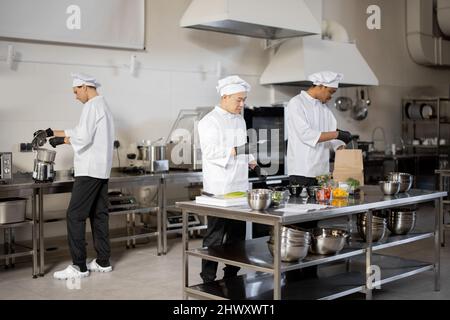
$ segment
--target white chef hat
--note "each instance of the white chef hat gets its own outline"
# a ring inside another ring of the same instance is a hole
[[[332,88],[338,88],[339,86],[339,82],[343,80],[343,75],[339,73],[337,73],[330,71],[324,71],[316,73],[315,73],[309,76],[308,79],[313,82],[314,85],[321,85]]]
[[[246,92],[250,91],[251,87],[249,84],[238,76],[230,76],[225,78],[218,81],[218,85],[216,88],[221,97],[225,95],[229,95],[234,94],[241,92]]]
[[[72,87],[77,87],[85,85],[97,88],[101,86],[101,84],[93,77],[89,75],[81,73],[72,73],[71,75],[73,79],[73,83]]]

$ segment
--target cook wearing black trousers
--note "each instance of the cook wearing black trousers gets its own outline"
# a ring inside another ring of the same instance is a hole
[[[54,278],[61,280],[76,278],[83,278],[89,276],[90,271],[103,272],[113,271],[110,262],[109,224],[108,205],[108,181],[111,173],[114,136],[114,125],[112,115],[104,98],[98,94],[97,89],[100,85],[93,77],[81,74],[72,74],[73,80],[73,91],[77,99],[84,104],[79,123],[74,129],[66,130],[55,130],[49,129],[45,130],[47,137],[53,137],[48,141],[54,148],[59,145],[67,144],[71,145],[74,151],[74,173],[75,179],[72,191],[72,195],[67,212],[67,220],[68,242],[73,263],[64,269],[53,274]],[[86,247],[85,234],[87,217],[90,220],[95,249],[98,257],[86,265]]]

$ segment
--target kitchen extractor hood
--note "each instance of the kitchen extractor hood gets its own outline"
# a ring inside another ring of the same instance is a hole
[[[324,40],[319,36],[310,37],[289,39],[282,43],[271,59],[260,79],[261,85],[275,84],[309,86],[311,83],[306,77],[316,72],[327,70],[341,73],[345,76],[341,86],[372,86],[380,84],[377,78],[359,51],[354,43],[332,41],[330,40]]]
[[[205,30],[266,39],[278,39],[310,35],[316,34],[320,34],[321,30],[320,24],[315,18],[303,0],[193,0],[185,12],[180,22],[180,26],[189,28]]]

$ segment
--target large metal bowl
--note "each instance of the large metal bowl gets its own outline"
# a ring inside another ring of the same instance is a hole
[[[338,229],[326,228],[317,228],[312,231],[312,238],[310,250],[311,253],[321,255],[325,255],[334,254],[340,251],[344,248],[348,235],[349,235],[347,231]]]
[[[389,214],[387,226],[390,232],[397,235],[404,235],[410,232],[414,229],[416,221],[416,211],[402,211],[392,210]]]
[[[254,210],[265,210],[269,208],[271,204],[273,192],[271,190],[267,189],[253,189],[255,190],[248,191],[247,194],[247,198],[249,206]]]
[[[400,182],[392,181],[380,181],[379,184],[380,188],[384,195],[394,195],[400,192]]]
[[[414,176],[410,174],[406,173],[394,172],[390,172],[387,178],[390,181],[400,182],[400,188],[399,192],[401,193],[406,192],[410,190],[413,184],[414,180]]]
[[[386,231],[386,225],[382,226],[384,227],[378,227],[372,226],[372,240],[373,242],[377,242],[383,239],[385,235]],[[358,223],[357,226],[358,232],[362,239],[366,241],[367,241],[367,234],[366,230],[367,230],[366,226]]]
[[[284,242],[282,241],[280,245],[280,250],[281,248],[280,255],[281,261],[286,262],[295,262],[303,259],[307,256],[309,248],[309,245],[293,245],[292,243],[288,242]],[[269,241],[267,244],[270,252],[273,257],[274,255],[274,244]]]

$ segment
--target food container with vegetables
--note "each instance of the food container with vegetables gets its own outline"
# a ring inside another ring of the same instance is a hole
[[[290,197],[290,192],[287,190],[274,190],[272,194],[272,199],[271,206],[276,208],[285,206],[289,201]]]
[[[332,188],[330,187],[322,187],[316,191],[316,201],[321,202],[326,202],[331,200],[332,192]]]

